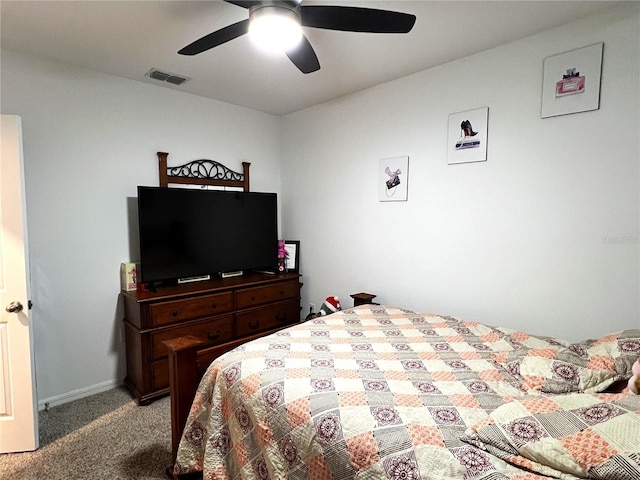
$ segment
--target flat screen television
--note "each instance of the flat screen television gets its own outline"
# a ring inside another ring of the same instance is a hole
[[[141,281],[150,285],[173,284],[209,275],[213,277],[232,272],[263,270],[274,270],[277,265],[277,195],[273,193],[244,192],[138,186],[138,212],[141,272]]]

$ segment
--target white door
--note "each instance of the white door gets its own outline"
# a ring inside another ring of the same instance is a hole
[[[21,118],[13,115],[1,115],[0,186],[0,453],[31,451],[38,447],[38,418],[32,348],[32,330],[29,318],[28,275],[27,263],[23,165]]]

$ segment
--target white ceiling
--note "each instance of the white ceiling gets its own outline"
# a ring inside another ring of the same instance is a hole
[[[44,1],[0,0],[1,48],[12,50],[175,89],[277,115],[289,113],[534,34],[598,12],[624,2],[598,1],[462,1],[393,0],[383,1],[303,0],[303,5],[351,5],[400,11],[417,15],[417,21],[412,31],[406,35],[353,33],[306,28],[305,33],[315,50],[321,65],[320,71],[304,75],[283,55],[271,56],[256,50],[246,35],[191,58],[176,54],[179,49],[210,32],[247,18],[248,10],[219,0],[127,1]],[[144,76],[152,68],[192,78],[180,86],[173,86]]]

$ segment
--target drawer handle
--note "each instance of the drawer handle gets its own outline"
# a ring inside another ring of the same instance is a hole
[[[286,314],[280,314],[276,315],[276,320],[281,323],[283,323],[287,321],[287,317]]]
[[[251,296],[251,301],[255,301],[255,296]]]
[[[178,311],[176,310],[175,309],[172,313],[173,317],[176,317],[178,315]]]
[[[250,329],[256,329],[258,328],[260,323],[259,320],[254,321],[256,322],[249,322],[249,325]]]
[[[282,290],[280,290],[280,295],[284,295],[286,293]]]
[[[215,303],[213,303],[212,306],[213,309],[216,309],[217,308],[217,304]]]
[[[212,332],[207,332],[207,338],[210,340],[215,340],[219,338],[220,337],[220,333],[218,329],[215,334],[210,333]]]

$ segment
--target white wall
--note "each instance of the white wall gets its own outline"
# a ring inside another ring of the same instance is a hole
[[[158,185],[157,151],[169,151],[169,165],[178,165],[197,158],[211,158],[239,171],[243,160],[251,162],[251,190],[280,192],[280,118],[164,88],[2,51],[2,112],[22,115],[25,165],[27,213],[32,280],[32,295],[38,393],[39,402],[59,403],[120,384],[125,376],[123,343],[120,338],[122,315],[118,302],[120,262],[137,259],[137,232],[129,230],[131,209],[135,212],[136,185]]]
[[[579,22],[284,117],[283,128],[283,227],[286,238],[301,240],[301,265],[304,276],[303,312],[311,301],[318,307],[327,295],[340,295],[343,306],[352,306],[349,294],[362,291],[377,294],[376,301],[424,312],[433,312],[577,340],[620,329],[639,327],[639,237],[639,3]],[[604,53],[600,110],[546,119],[540,118],[542,68],[544,57],[603,41]],[[446,152],[448,114],[489,106],[488,162],[448,166]],[[378,163],[379,159],[409,155],[409,201],[397,203],[377,202]]]

